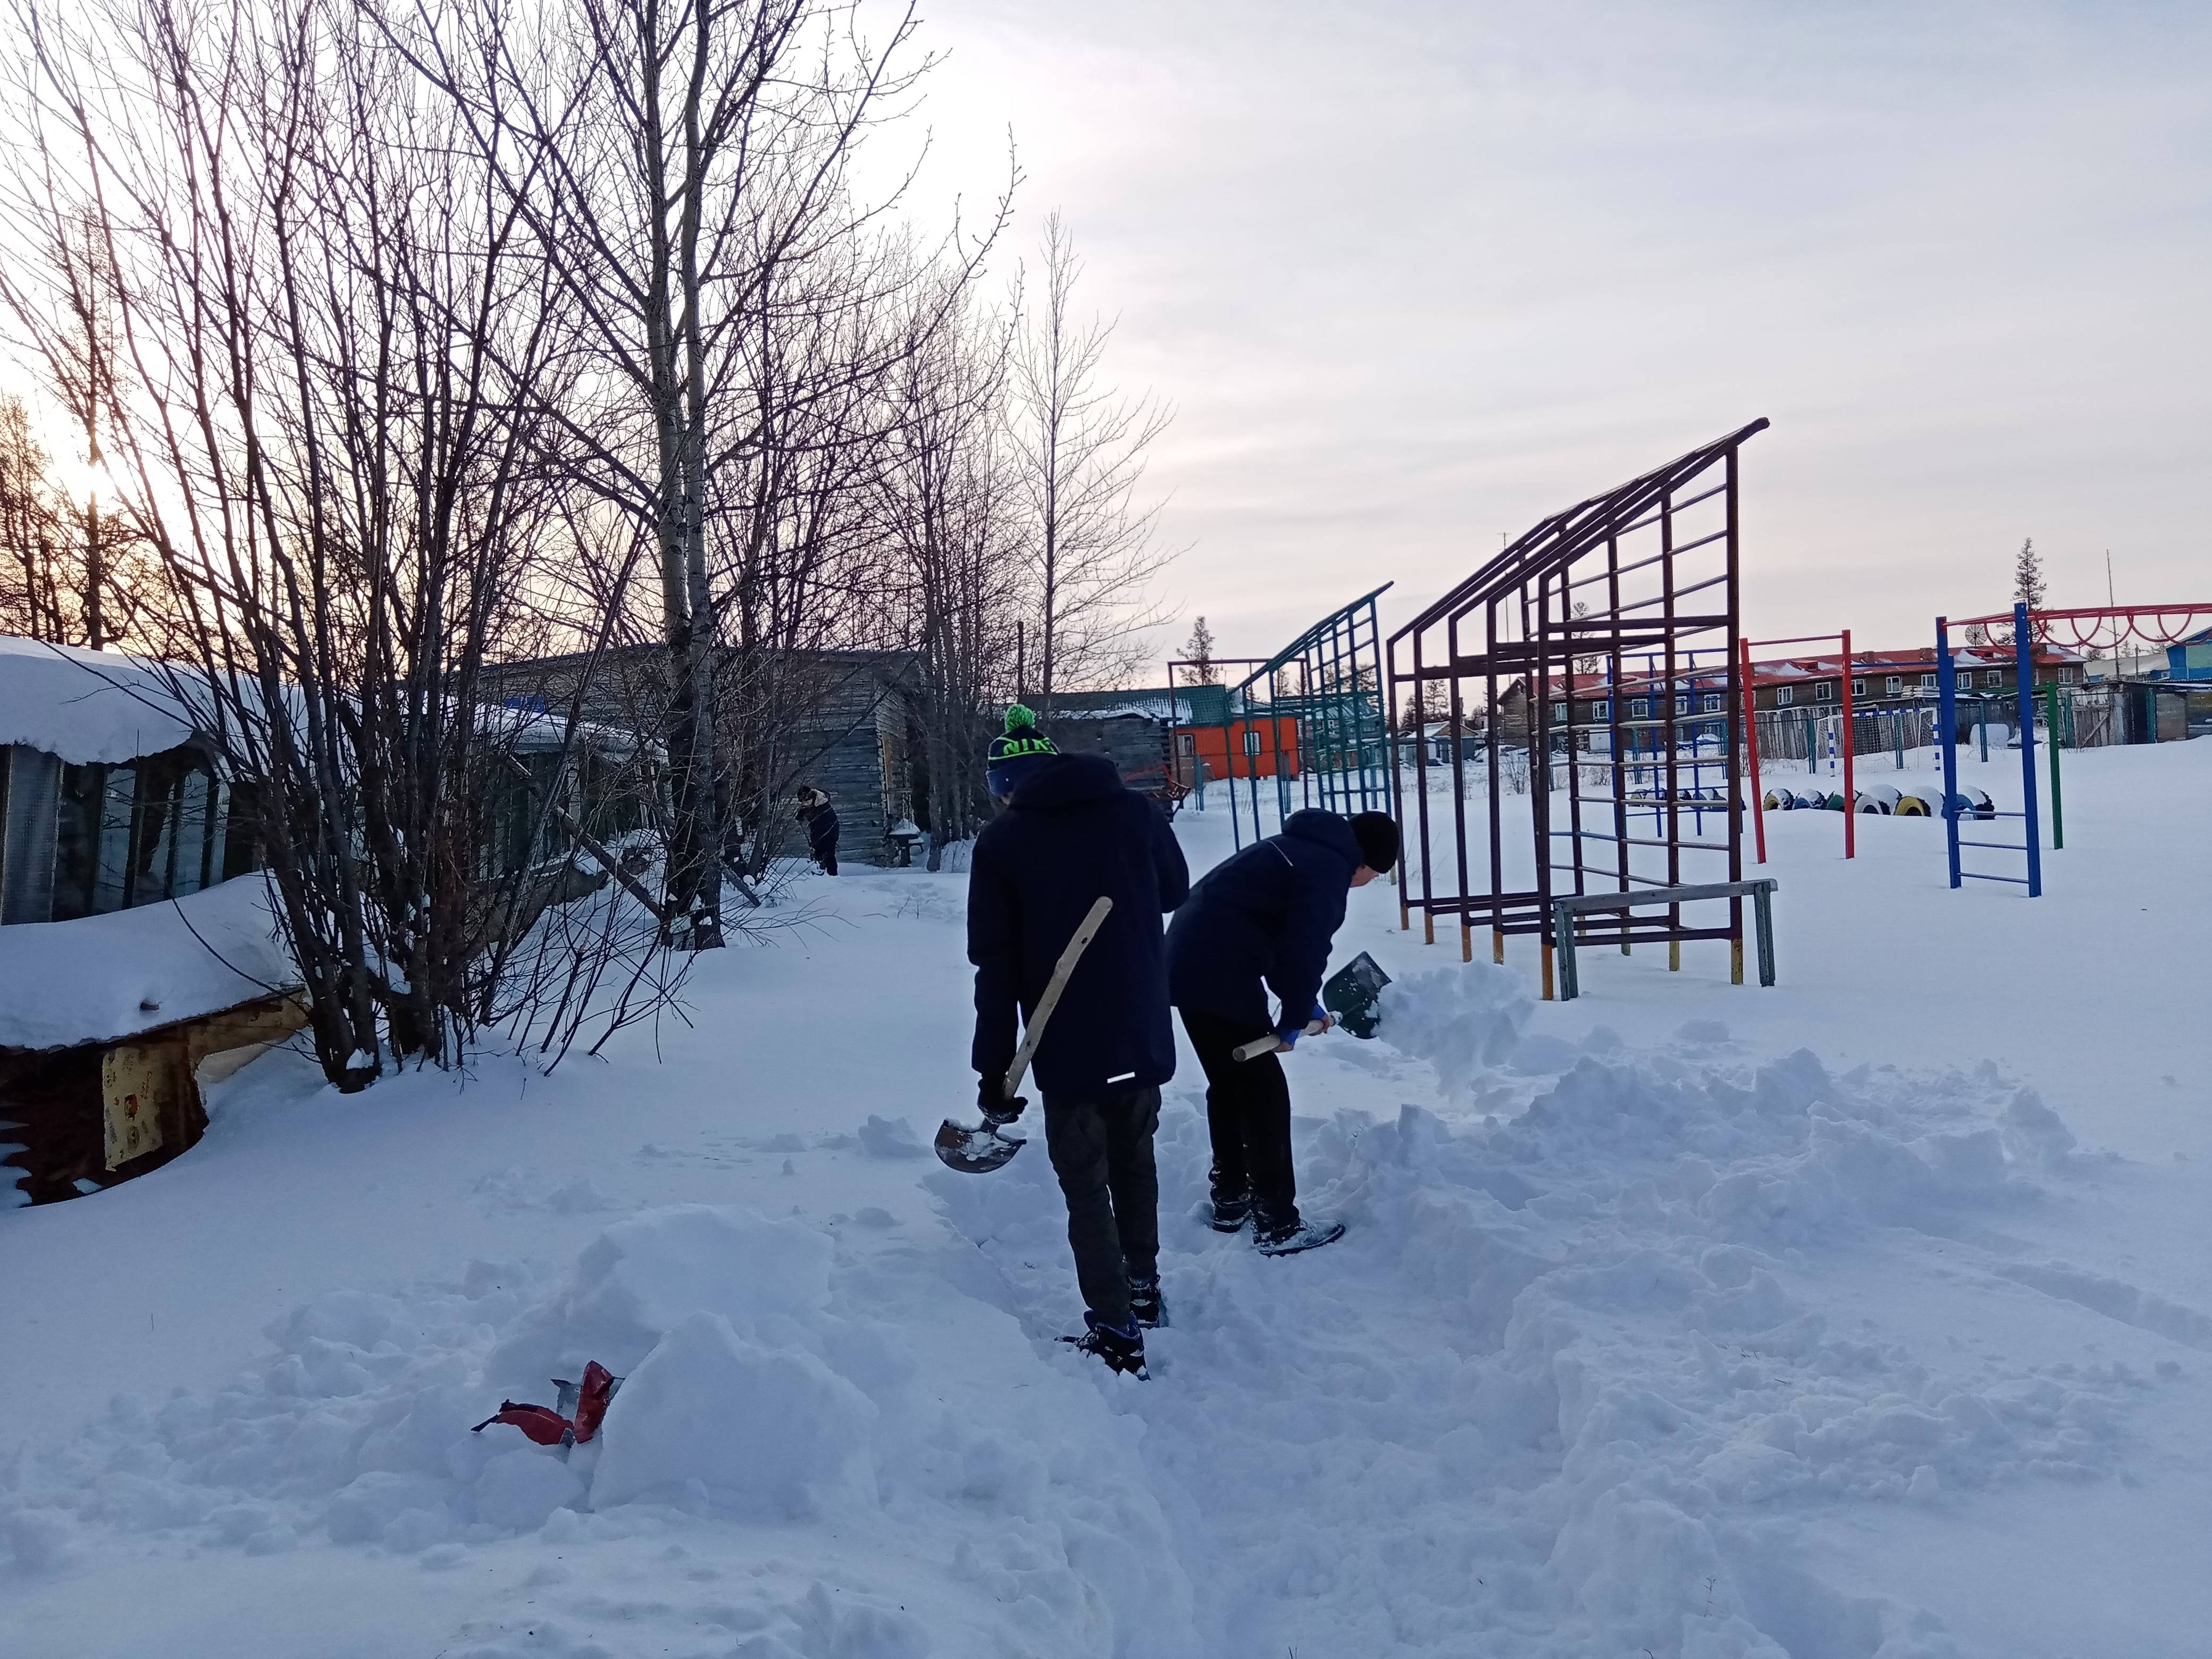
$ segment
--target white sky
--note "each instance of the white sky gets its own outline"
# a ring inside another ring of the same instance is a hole
[[[1087,300],[1120,319],[1114,374],[1179,410],[1152,463],[1168,540],[1188,547],[1167,586],[1183,615],[1207,614],[1224,654],[1268,652],[1318,615],[1389,579],[1387,629],[1538,518],[1763,414],[1775,423],[1745,450],[1746,620],[1762,636],[1851,626],[1868,647],[1911,646],[1932,636],[1932,616],[2001,608],[2022,537],[2044,551],[2052,604],[2103,604],[2109,546],[2122,600],[2212,599],[2212,5],[1697,0],[1313,3],[1309,0],[927,0],[923,43],[951,56],[930,84],[931,187],[989,194],[1012,126],[1026,173],[1018,245],[1058,205],[1089,262]]]

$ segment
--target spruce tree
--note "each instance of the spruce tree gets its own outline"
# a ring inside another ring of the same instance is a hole
[[[1181,648],[1188,665],[1194,670],[1197,683],[1208,685],[1218,684],[1219,674],[1212,661],[1214,639],[1205,617],[1201,615],[1196,617],[1191,634]]]
[[[2016,561],[2014,580],[2014,599],[2016,604],[2025,603],[2033,612],[2044,608],[2045,594],[2039,556],[2034,551],[2032,538],[2025,539]]]

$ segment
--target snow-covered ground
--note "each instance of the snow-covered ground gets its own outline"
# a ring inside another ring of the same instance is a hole
[[[28,1656],[748,1656],[750,1659],[1101,1655],[1329,1659],[1436,1654],[1905,1659],[2202,1655],[2211,1625],[2212,1080],[2202,1058],[2212,743],[2068,756],[2066,849],[2046,859],[2047,896],[1944,885],[1939,823],[1865,817],[1849,866],[1833,814],[1771,817],[1781,985],[1730,988],[1723,946],[1586,957],[1578,1002],[1534,1004],[1529,943],[1501,971],[1401,931],[1393,889],[1358,892],[1338,953],[1371,950],[1396,977],[1377,1042],[1331,1035],[1291,1058],[1306,1201],[1352,1223],[1341,1245],[1273,1262],[1199,1224],[1206,1144],[1194,1064],[1170,1088],[1160,1140],[1170,1328],[1152,1340],[1152,1382],[1112,1378],[1053,1340],[1078,1319],[1056,1188],[1036,1151],[981,1179],[942,1171],[922,1146],[939,1116],[970,1103],[959,877],[872,871],[797,884],[814,918],[774,946],[705,959],[688,983],[692,1013],[544,1078],[504,1058],[337,1097],[295,1058],[272,1054],[222,1086],[208,1141],[158,1173],[85,1200],[0,1215],[7,1425],[0,1433],[0,1652]],[[599,1445],[560,1455],[471,1424],[596,1357],[629,1376]],[[1227,850],[1225,812],[1178,821],[1196,867]],[[1993,760],[1986,788],[2013,805],[2018,775]]]

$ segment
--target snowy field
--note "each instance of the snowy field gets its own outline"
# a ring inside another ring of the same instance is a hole
[[[2067,848],[2046,857],[2047,896],[1944,883],[1940,823],[1864,817],[1850,865],[1835,814],[1770,817],[1781,985],[1729,987],[1724,945],[1584,956],[1579,1001],[1534,1004],[1531,943],[1499,970],[1401,931],[1389,885],[1357,892],[1338,957],[1370,949],[1395,976],[1381,1040],[1317,1039],[1291,1057],[1304,1200],[1351,1223],[1341,1245],[1273,1261],[1199,1224],[1206,1161],[1194,1062],[1170,1086],[1160,1139],[1169,1328],[1152,1340],[1153,1382],[1114,1378],[1053,1340],[1079,1323],[1059,1199],[1040,1148],[987,1178],[942,1171],[923,1146],[939,1115],[972,1106],[960,877],[882,871],[796,884],[810,919],[771,949],[732,949],[694,973],[690,1022],[635,1033],[546,1079],[502,1058],[340,1098],[281,1054],[222,1085],[209,1139],[159,1172],[88,1200],[0,1214],[7,1414],[0,1435],[0,1654],[36,1659],[744,1656],[746,1659],[1585,1656],[1626,1659],[2177,1659],[2212,1651],[2212,1077],[2203,1060],[2212,743],[2067,756]],[[596,1357],[629,1377],[599,1442],[566,1460],[475,1422]],[[1195,869],[1227,850],[1225,812],[1178,820]],[[1965,777],[2018,805],[2014,758]]]

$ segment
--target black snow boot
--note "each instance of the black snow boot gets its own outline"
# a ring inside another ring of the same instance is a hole
[[[1148,1381],[1141,1332],[1134,1328],[1124,1333],[1099,1320],[1096,1315],[1085,1310],[1086,1332],[1080,1337],[1070,1336],[1060,1338],[1080,1352],[1098,1357],[1111,1370]]]
[[[1224,1194],[1217,1192],[1212,1197],[1211,1226],[1218,1232],[1232,1234],[1241,1230],[1253,1213],[1252,1194],[1248,1190],[1238,1194]]]
[[[1308,1218],[1283,1226],[1255,1223],[1255,1246],[1261,1254],[1274,1256],[1295,1254],[1327,1245],[1343,1237],[1345,1224],[1336,1220]]]
[[[1157,1328],[1169,1324],[1158,1276],[1141,1277],[1132,1274],[1128,1280],[1130,1304],[1133,1323],[1141,1328]]]

